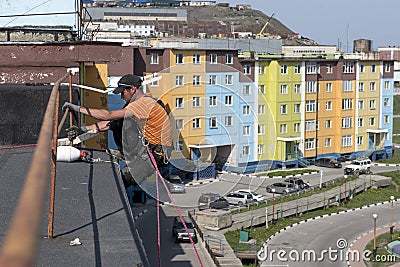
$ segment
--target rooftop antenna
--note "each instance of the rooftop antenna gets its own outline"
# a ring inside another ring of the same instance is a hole
[[[346,52],[349,53],[349,24],[347,24],[347,43]]]

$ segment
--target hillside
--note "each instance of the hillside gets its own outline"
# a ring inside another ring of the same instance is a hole
[[[254,34],[258,34],[270,17],[258,10],[248,9],[236,10],[238,9],[233,8],[214,6],[206,6],[202,7],[186,7],[188,14],[188,21],[194,22],[197,21],[217,21],[231,25],[232,31],[239,32],[251,32]],[[282,36],[283,43],[287,45],[318,45],[315,41],[305,38],[292,38],[297,34],[302,34],[300,33],[296,33],[274,17],[270,21],[264,32],[265,34],[277,36],[278,35]]]

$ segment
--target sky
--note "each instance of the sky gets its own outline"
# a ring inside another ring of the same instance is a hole
[[[372,47],[375,51],[378,47],[385,46],[400,46],[400,0],[336,0],[332,1],[320,0],[219,0],[216,2],[221,2],[230,3],[232,7],[238,4],[250,4],[252,8],[263,11],[266,15],[271,16],[274,12],[274,18],[277,19],[294,32],[311,39],[322,45],[337,45],[340,43],[343,51],[352,53],[353,41],[357,39],[368,39],[372,41]]]
[[[274,18],[280,21],[291,30],[303,36],[314,40],[322,45],[338,45],[346,52],[351,52],[354,39],[368,39],[372,41],[372,47],[375,51],[380,46],[400,46],[400,0],[337,0],[333,1],[319,0],[215,0],[219,2],[228,2],[233,6],[237,4],[250,4],[252,8],[263,11],[266,15],[271,16],[274,12]],[[75,0],[0,0],[0,23],[0,27],[20,25],[64,25],[75,26],[76,20],[75,15],[63,15],[11,18],[3,18],[2,15],[30,13],[62,12],[75,11]]]

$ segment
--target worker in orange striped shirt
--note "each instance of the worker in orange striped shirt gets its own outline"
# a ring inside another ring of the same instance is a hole
[[[124,160],[128,167],[133,181],[128,181],[124,180],[125,186],[140,184],[143,180],[154,172],[154,167],[163,168],[167,165],[168,160],[172,147],[172,134],[169,116],[163,106],[154,99],[143,92],[141,78],[135,75],[127,74],[122,77],[118,83],[118,87],[114,89],[113,94],[121,94],[121,97],[126,103],[123,109],[110,111],[103,109],[96,109],[84,107],[67,102],[64,103],[63,109],[69,108],[71,110],[99,119],[100,121],[91,125],[79,127],[74,126],[66,130],[70,140],[89,130],[96,129],[100,131],[112,129],[119,151],[115,151],[109,150],[110,153],[120,159]],[[153,166],[149,157],[146,151],[148,145],[155,159],[157,166]]]

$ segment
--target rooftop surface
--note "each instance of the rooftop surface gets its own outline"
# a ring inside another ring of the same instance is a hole
[[[93,158],[100,158],[104,161],[95,163],[77,162],[66,163],[62,162],[57,162],[54,221],[53,232],[55,238],[47,239],[47,219],[49,206],[48,201],[44,204],[44,209],[38,249],[37,266],[149,266],[147,257],[137,233],[129,203],[127,199],[118,166],[111,162],[109,156],[103,152],[93,150]],[[34,147],[0,150],[0,182],[2,189],[0,200],[1,217],[0,222],[0,242],[2,243],[8,228],[32,158]],[[70,242],[78,237],[82,245],[71,246]]]

